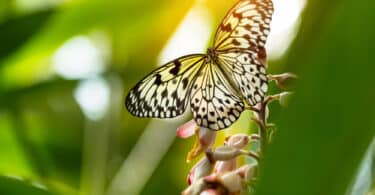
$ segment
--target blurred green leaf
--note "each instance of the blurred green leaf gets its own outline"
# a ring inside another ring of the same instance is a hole
[[[6,96],[0,96],[1,101],[0,108],[6,111],[2,116],[2,120],[0,120],[0,126],[2,130],[2,135],[0,138],[0,142],[4,147],[4,154],[3,159],[0,164],[0,173],[15,175],[31,178],[37,178],[50,181],[58,181],[71,186],[78,187],[80,182],[81,157],[82,153],[81,148],[81,129],[83,125],[83,117],[75,100],[72,94],[76,85],[76,81],[53,80],[53,81],[41,83],[30,88],[14,90]],[[7,149],[9,146],[12,150]]]
[[[48,195],[57,194],[48,191],[39,187],[36,187],[36,184],[32,185],[31,182],[15,179],[7,177],[0,177],[0,193],[5,195]]]
[[[28,15],[23,15],[25,16],[10,19],[0,24],[0,41],[1,45],[0,50],[0,60],[5,57],[9,55],[19,48],[37,32],[39,31],[42,26],[43,26],[54,11],[52,10],[46,10],[34,13]]]
[[[8,160],[0,160],[0,174],[10,174],[22,176],[27,177],[33,177],[35,173],[32,166],[31,167],[25,156],[25,152],[23,148],[13,130],[11,121],[11,117],[9,114],[2,112],[0,115],[0,153]]]
[[[191,5],[193,1],[176,2],[164,0],[155,4],[148,0],[136,1],[137,2],[114,0],[112,1],[83,1],[73,2],[59,8],[40,32],[20,48],[19,51],[8,56],[4,61],[0,63],[0,88],[7,89],[29,86],[51,76],[53,73],[51,69],[51,57],[58,47],[66,40],[74,36],[91,33],[97,31],[103,31],[112,36],[114,42],[113,52],[115,64],[121,64],[125,61],[124,57],[142,54],[138,59],[156,59],[151,54],[156,55],[160,50],[164,42],[168,39],[170,34]],[[148,53],[149,58],[144,58],[144,52],[145,48],[149,50]],[[118,63],[117,58],[121,58],[122,62]]]
[[[341,195],[346,193],[350,188],[360,163],[375,134],[375,111],[375,105],[373,101],[375,97],[374,83],[375,63],[372,53],[375,48],[375,21],[374,2],[362,0],[356,1],[345,0],[330,2],[319,0],[309,2],[301,32],[285,63],[289,65],[288,71],[292,70],[297,72],[300,77],[298,81],[295,96],[292,100],[289,108],[284,110],[276,122],[279,129],[274,141],[267,150],[264,163],[261,171],[262,175],[257,195],[281,194],[294,195]]]

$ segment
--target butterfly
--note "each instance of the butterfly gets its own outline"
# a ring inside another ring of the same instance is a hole
[[[131,114],[139,117],[172,118],[184,113],[189,103],[195,121],[199,126],[215,130],[220,130],[231,126],[240,116],[245,109],[245,105],[253,106],[262,101],[268,89],[268,81],[266,71],[266,53],[265,46],[267,37],[270,31],[270,24],[273,12],[273,4],[271,0],[239,0],[228,12],[217,29],[212,47],[208,49],[206,54],[193,54],[180,57],[167,63],[151,72],[133,87],[128,94],[125,101],[126,108]]]

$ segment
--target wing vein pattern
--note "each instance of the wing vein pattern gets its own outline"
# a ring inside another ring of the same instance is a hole
[[[215,38],[214,46],[217,53],[217,63],[221,66],[225,73],[233,82],[235,86],[245,100],[248,105],[252,106],[262,101],[268,89],[268,82],[266,70],[266,52],[264,47],[266,43],[267,37],[270,31],[270,24],[273,12],[273,4],[271,0],[244,0],[238,2],[228,13],[223,20],[216,33]]]
[[[138,83],[135,87],[130,90],[125,103],[129,112],[136,116],[142,117],[171,118],[180,115],[185,111],[188,101],[188,96],[193,80],[201,68],[204,62],[205,55],[201,54],[195,54],[182,57],[172,61],[160,67],[152,72]]]

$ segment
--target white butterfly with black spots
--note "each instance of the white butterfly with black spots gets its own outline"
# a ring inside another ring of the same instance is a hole
[[[270,30],[270,24],[273,12],[273,4],[271,0],[240,0],[229,11],[219,26],[215,36],[213,47],[208,49],[207,54],[194,54],[181,57],[170,62],[156,69],[144,78],[132,88],[126,99],[125,104],[129,112],[134,115],[140,117],[171,118],[183,114],[189,102],[195,120],[198,125],[213,130],[219,130],[229,127],[238,119],[245,108],[245,104],[253,106],[263,100],[268,89],[268,81],[266,73],[266,58],[265,43]]]

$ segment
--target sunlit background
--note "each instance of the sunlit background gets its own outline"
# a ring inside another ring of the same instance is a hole
[[[109,1],[89,0],[1,0],[0,5],[0,175],[0,190],[16,194],[87,194],[94,195],[107,194],[111,195],[126,194],[179,194],[186,186],[186,175],[193,164],[186,164],[185,157],[194,140],[181,140],[176,138],[175,129],[191,117],[189,113],[172,120],[141,119],[131,116],[124,107],[124,99],[127,92],[135,83],[154,68],[182,55],[205,52],[211,43],[218,24],[235,0],[195,0],[181,1],[163,0],[159,1],[143,0],[136,1],[118,0]],[[302,14],[307,4],[306,0],[274,0],[275,11],[271,27],[271,32],[266,47],[268,52],[269,72],[276,73],[284,68],[284,58],[300,29]],[[233,127],[220,133],[221,139],[232,131],[253,131],[244,117]],[[368,179],[359,184],[359,190],[369,190],[371,185]],[[362,178],[370,178],[370,171],[364,171]],[[364,163],[364,168],[371,169],[371,164]],[[367,162],[371,162],[370,152]]]

